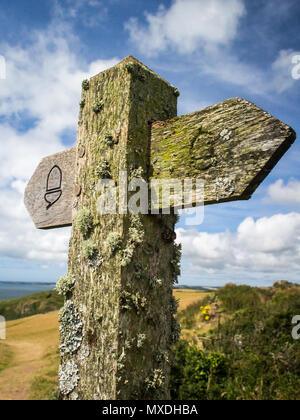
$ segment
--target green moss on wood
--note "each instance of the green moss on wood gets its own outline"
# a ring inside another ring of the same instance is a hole
[[[83,90],[88,91],[90,86],[90,84],[89,80],[85,79],[87,80],[85,80],[82,82],[82,86]]]
[[[114,145],[114,141],[113,136],[109,133],[105,133],[104,137],[104,141],[103,139],[105,145],[109,147],[113,147]]]
[[[103,102],[102,98],[97,98],[94,102],[93,107],[93,111],[97,114],[101,112],[104,106],[104,100]]]
[[[109,254],[112,256],[116,254],[116,252],[120,250],[122,246],[122,239],[120,234],[116,232],[110,232],[108,235],[106,240],[105,243],[106,248],[109,250]]]

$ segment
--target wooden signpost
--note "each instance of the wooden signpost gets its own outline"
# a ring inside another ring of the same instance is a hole
[[[47,158],[42,161],[29,183],[25,193],[26,206],[37,228],[47,229],[73,225],[69,251],[68,274],[60,280],[57,287],[67,300],[60,314],[61,362],[59,377],[61,399],[169,399],[171,349],[181,333],[175,319],[176,303],[172,296],[172,287],[180,271],[180,247],[174,243],[174,228],[177,218],[176,214],[98,214],[97,201],[101,193],[96,186],[103,177],[113,180],[118,190],[120,171],[127,171],[129,178],[142,177],[149,182],[161,179],[204,179],[204,204],[248,199],[296,139],[295,131],[245,99],[235,98],[188,115],[177,117],[178,90],[169,84],[133,57],[127,57],[121,63],[83,83],[77,144],[73,149]],[[192,197],[188,205],[197,204]]]

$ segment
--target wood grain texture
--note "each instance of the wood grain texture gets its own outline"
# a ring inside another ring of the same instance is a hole
[[[66,151],[47,157],[42,160],[28,184],[25,193],[25,204],[28,211],[31,216],[33,221],[38,229],[50,229],[63,227],[72,225],[72,216],[73,190],[74,178],[75,158],[76,150],[73,148]],[[59,172],[57,169],[53,170],[49,178],[48,177],[53,167],[59,167],[61,171],[61,184],[60,186]],[[53,204],[49,207],[49,203]]]
[[[177,244],[164,238],[174,232],[176,216],[172,215],[161,216],[141,215],[99,214],[97,204],[102,195],[97,186],[102,179],[108,176],[117,183],[121,171],[126,170],[130,176],[142,169],[146,178],[149,165],[149,148],[150,142],[149,121],[159,121],[177,116],[177,97],[175,89],[131,56],[118,65],[94,77],[84,84],[79,120],[75,169],[75,185],[81,185],[81,193],[73,210],[73,226],[69,252],[68,274],[74,281],[74,287],[67,297],[73,316],[74,335],[69,333],[72,326],[67,312],[66,321],[61,320],[61,342],[65,351],[61,352],[60,396],[67,400],[76,397],[81,400],[102,399],[114,400],[139,399],[169,399],[170,358],[171,348],[179,334],[175,318],[176,306],[172,298],[172,283],[177,279],[178,269],[174,261],[180,261]],[[78,384],[69,390],[65,378],[76,379],[78,370]],[[81,322],[82,335],[77,329]],[[81,343],[74,348],[79,339]]]
[[[204,193],[204,204],[249,199],[253,193],[293,143],[296,138],[295,132],[288,126],[248,101],[240,98],[234,98],[200,111],[163,122],[156,122],[152,124],[151,142],[151,179],[162,179],[166,178],[179,179],[201,179],[205,180]]]

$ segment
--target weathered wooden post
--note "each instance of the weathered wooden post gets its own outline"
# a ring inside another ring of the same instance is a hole
[[[60,314],[61,362],[59,377],[61,397],[65,399],[169,399],[170,350],[181,332],[175,320],[176,304],[172,296],[172,287],[179,273],[180,247],[174,243],[176,214],[127,214],[122,199],[118,204],[117,214],[99,215],[96,202],[101,194],[96,187],[101,179],[111,179],[121,191],[120,172],[127,171],[130,178],[142,177],[148,181],[167,178],[188,179],[202,178],[205,182],[204,204],[236,200],[248,199],[294,141],[296,136],[292,129],[247,101],[235,98],[193,114],[177,118],[177,103],[178,91],[134,58],[129,57],[116,66],[83,83],[78,136],[76,148],[44,159],[30,181],[25,194],[25,203],[37,227],[44,229],[74,225],[70,242],[68,274],[58,281],[58,290],[66,296],[66,303]],[[192,196],[188,205],[197,204]]]

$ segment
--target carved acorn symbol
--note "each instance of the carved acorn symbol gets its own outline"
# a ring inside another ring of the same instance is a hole
[[[60,168],[56,165],[50,170],[50,171],[47,178],[46,191],[44,198],[47,203],[48,203],[47,207],[47,211],[51,207],[59,200],[62,195],[62,188],[61,190],[62,182],[62,172]]]

